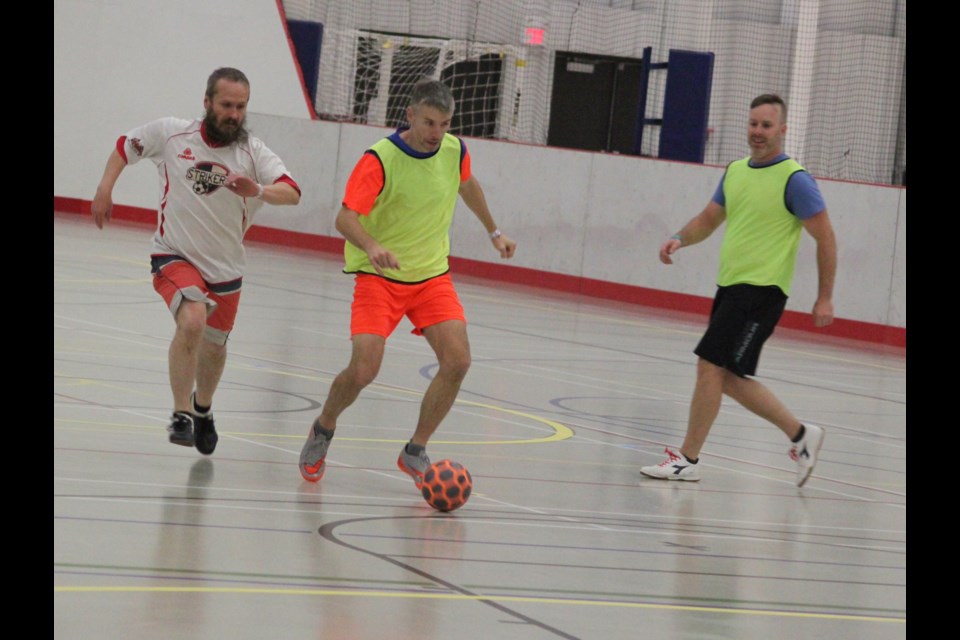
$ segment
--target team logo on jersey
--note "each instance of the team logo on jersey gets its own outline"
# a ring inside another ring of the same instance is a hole
[[[223,185],[229,172],[225,166],[210,162],[200,162],[186,172],[186,178],[194,183],[193,188],[194,192],[199,195],[206,195],[214,192]]]
[[[142,156],[144,152],[144,148],[142,142],[139,138],[130,138],[129,142],[131,146],[137,154],[138,156]]]
[[[194,161],[197,159],[192,155],[192,151],[189,147],[179,154],[178,153],[178,158],[190,161]]]

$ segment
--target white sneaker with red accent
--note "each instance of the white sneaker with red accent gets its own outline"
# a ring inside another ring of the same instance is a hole
[[[658,465],[654,465],[641,467],[640,472],[649,477],[660,479],[690,481],[697,481],[701,480],[697,464],[690,463],[685,457],[666,448],[665,451],[668,455],[668,458]]]

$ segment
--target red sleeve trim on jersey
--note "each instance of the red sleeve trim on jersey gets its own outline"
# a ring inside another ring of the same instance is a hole
[[[380,159],[373,150],[368,150],[357,163],[347,183],[344,198],[342,202],[343,206],[362,215],[368,215],[372,209],[385,184],[384,171]]]
[[[125,148],[126,136],[124,135],[119,137],[116,143],[116,148],[120,156],[121,156],[125,163],[129,163],[126,155]]]
[[[472,176],[471,159],[466,147],[461,140],[461,143],[463,152],[461,160],[460,173],[461,173],[460,177],[461,183],[467,180]]]
[[[294,188],[298,193],[302,196],[301,190],[297,183],[288,175],[284,174],[272,184],[276,184],[282,182],[287,184]]]

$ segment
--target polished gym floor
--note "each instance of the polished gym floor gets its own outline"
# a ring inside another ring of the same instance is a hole
[[[471,470],[475,491],[464,508],[446,515],[429,508],[394,461],[413,430],[421,395],[435,371],[433,352],[405,320],[390,339],[380,376],[342,416],[321,483],[303,482],[297,470],[298,451],[335,375],[348,362],[351,283],[338,256],[251,243],[238,321],[214,409],[221,441],[211,457],[166,441],[171,406],[166,355],[174,324],[148,277],[150,227],[117,221],[98,231],[87,216],[54,213],[54,637],[66,639],[497,639],[881,639],[906,638],[906,350],[779,330],[765,348],[758,376],[802,418],[827,428],[821,459],[807,485],[798,490],[787,440],[778,430],[726,399],[702,455],[700,483],[658,481],[641,476],[638,467],[659,462],[682,441],[695,372],[694,348],[706,318],[453,275],[468,318],[473,364],[453,409],[427,449],[433,459],[457,459]]]

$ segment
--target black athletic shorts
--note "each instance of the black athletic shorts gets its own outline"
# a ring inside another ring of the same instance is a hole
[[[741,377],[755,374],[762,346],[773,332],[785,308],[787,297],[778,286],[760,286],[745,284],[719,287],[713,303],[708,329],[694,351],[696,355],[713,364],[727,369]]]

